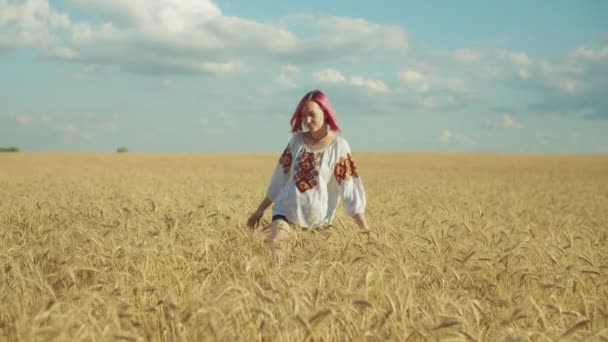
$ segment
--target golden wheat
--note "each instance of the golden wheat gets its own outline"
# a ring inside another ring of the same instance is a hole
[[[333,229],[315,232],[297,232],[295,240],[285,246],[286,264],[273,267],[263,232],[246,230],[245,221],[262,197],[278,156],[263,154],[20,154],[0,155],[0,340],[15,341],[79,340],[83,341],[300,340],[505,341],[608,340],[608,156],[555,156],[419,153],[358,153],[358,163],[368,196],[368,221],[381,238],[371,243],[340,210]],[[263,221],[268,226],[269,211]]]

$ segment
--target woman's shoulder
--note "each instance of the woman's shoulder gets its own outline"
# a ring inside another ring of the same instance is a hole
[[[339,150],[344,151],[342,150],[350,151],[350,145],[348,139],[341,135],[338,135],[337,133],[335,143],[339,149]]]
[[[290,145],[290,146],[297,142],[301,140],[301,138],[302,132],[296,132],[292,133],[288,141],[288,145]]]
[[[346,151],[350,152],[350,144],[347,138],[346,138],[340,134],[333,132],[334,136],[334,141],[329,144],[328,147],[332,147],[333,146],[337,148],[339,152]],[[305,132],[299,131],[292,133],[290,138],[288,144],[292,149],[297,148],[298,145],[304,144],[304,136]]]

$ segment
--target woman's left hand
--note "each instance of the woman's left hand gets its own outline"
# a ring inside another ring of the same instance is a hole
[[[252,230],[258,227],[260,219],[261,219],[263,215],[263,211],[259,210],[256,210],[255,212],[251,214],[251,215],[247,221],[247,226]]]

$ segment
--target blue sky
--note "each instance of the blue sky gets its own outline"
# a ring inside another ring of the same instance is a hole
[[[312,88],[325,90],[337,114],[343,133],[355,150],[468,151],[532,153],[608,153],[608,20],[608,1],[457,1],[321,1],[95,0],[0,0],[0,146],[16,146],[25,151],[113,151],[120,146],[142,152],[209,151],[280,152],[289,137],[289,119],[299,98]]]

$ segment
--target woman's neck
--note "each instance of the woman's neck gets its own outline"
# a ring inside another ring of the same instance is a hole
[[[320,130],[313,133],[314,132],[309,132],[312,139],[316,142],[318,142],[328,136],[329,132],[330,131],[326,128],[324,128]]]

